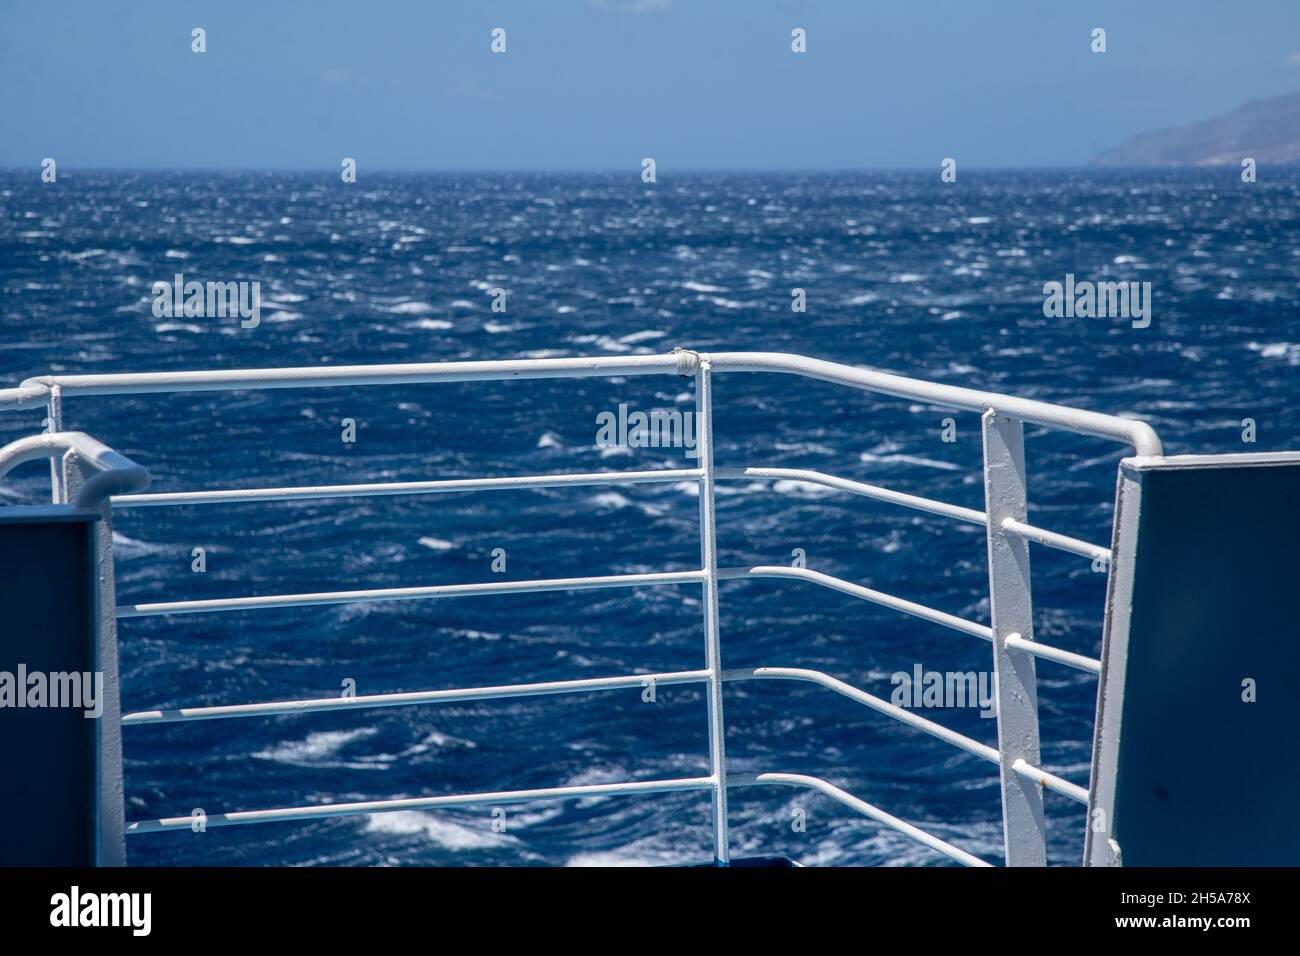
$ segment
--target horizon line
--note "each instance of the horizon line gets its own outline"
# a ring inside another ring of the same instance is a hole
[[[412,175],[553,175],[622,176],[640,178],[639,164],[627,167],[544,167],[422,168],[398,166],[365,167],[365,174]],[[916,174],[938,172],[937,163],[932,166],[857,166],[797,167],[686,166],[659,173],[666,176],[712,174],[788,175],[797,174]],[[1081,164],[1008,165],[958,165],[958,174],[1007,172],[1034,173],[1059,171],[1078,172],[1159,172],[1237,170],[1235,165],[1136,164],[1132,165],[1088,162]],[[59,172],[185,173],[230,174],[241,173],[338,175],[339,169],[331,167],[271,166],[164,166],[97,164],[65,166],[60,163]],[[41,172],[40,160],[30,165],[0,164],[0,174]],[[1267,164],[1277,169],[1300,168],[1298,162]]]

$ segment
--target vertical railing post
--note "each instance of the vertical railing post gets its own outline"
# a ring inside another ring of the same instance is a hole
[[[1028,542],[1021,537],[1003,532],[1002,523],[1009,518],[1027,522],[1027,493],[1022,422],[987,408],[982,419],[985,497],[986,501],[990,607],[993,633],[994,674],[997,694],[997,721],[1006,865],[1011,866],[1046,866],[1045,827],[1041,785],[1014,771],[1018,759],[1039,766],[1039,736],[1034,656],[1005,646],[1006,639],[1013,634],[1032,641],[1032,598]]]
[[[117,602],[112,534],[112,507],[110,498],[105,498],[99,506],[99,519],[95,524],[97,611],[99,616],[98,645],[95,651],[95,670],[103,675],[102,713],[97,720],[97,800],[98,806],[95,853],[96,866],[124,866],[126,862],[120,695],[120,680],[116,623]],[[68,451],[62,458],[53,460],[61,479],[56,490],[64,503],[74,500],[81,487],[90,476],[89,470],[74,451]]]
[[[727,865],[729,858],[726,764],[720,652],[714,470],[710,362],[701,358],[696,373],[696,399],[697,403],[696,448],[702,476],[699,481],[701,563],[706,576],[703,586],[708,705],[710,772],[712,780],[712,816],[715,862],[719,865]]]
[[[46,431],[51,434],[63,431],[62,393],[59,385],[50,386],[47,402],[47,412]],[[51,501],[56,504],[69,501],[64,489],[66,481],[63,462],[56,457],[50,459],[51,479]]]

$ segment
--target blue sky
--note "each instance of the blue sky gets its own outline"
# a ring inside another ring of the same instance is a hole
[[[1073,165],[1139,131],[1207,118],[1248,100],[1300,91],[1300,0],[1088,0],[423,0],[301,0],[0,0],[0,166],[37,167],[44,156],[55,156],[62,170],[80,167],[336,169],[342,156],[355,157],[363,169],[637,169],[642,156],[654,156],[661,169],[933,168],[943,156],[956,156],[964,168]],[[790,30],[807,29],[808,53],[790,52]],[[507,30],[507,53],[490,53],[490,30]],[[1107,53],[1090,52],[1090,31],[1107,29]],[[191,53],[190,30],[206,29],[208,52]]]

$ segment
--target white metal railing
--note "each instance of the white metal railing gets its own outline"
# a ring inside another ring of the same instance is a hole
[[[702,586],[706,667],[697,670],[444,690],[139,711],[121,717],[124,726],[602,691],[656,684],[704,684],[707,693],[709,774],[701,777],[253,810],[207,815],[207,827],[480,804],[700,790],[711,794],[714,855],[718,864],[729,862],[727,790],[734,786],[779,785],[811,788],[965,865],[989,864],[817,777],[784,772],[728,776],[725,759],[722,684],[733,681],[782,679],[812,682],[993,763],[1000,769],[1006,864],[1045,864],[1044,787],[1086,805],[1088,791],[1040,767],[1035,658],[1099,674],[1100,661],[1034,641],[1028,543],[1032,541],[1111,565],[1111,549],[1030,525],[1027,516],[1022,423],[1027,422],[1121,442],[1143,456],[1163,453],[1156,433],[1143,422],[993,393],[940,384],[783,353],[731,352],[704,354],[678,348],[667,355],[245,370],[42,376],[0,392],[0,408],[45,407],[51,432],[62,433],[65,396],[671,374],[695,377],[699,463],[697,468],[276,488],[119,494],[111,499],[114,508],[579,486],[694,481],[699,484],[701,561],[698,570],[146,603],[117,606],[115,618],[398,600],[421,600],[509,593],[688,584]],[[784,667],[722,670],[718,623],[718,581],[771,577],[807,581],[990,641],[993,647],[997,701],[998,747],[983,744],[817,670]],[[982,413],[986,510],[978,511],[811,470],[768,467],[719,468],[714,465],[711,378],[719,371],[784,372],[850,387]],[[985,527],[989,551],[991,627],[806,568],[777,566],[717,567],[715,482],[742,478],[799,480]],[[130,822],[127,833],[191,829],[192,816]],[[55,501],[67,500],[69,482],[56,466],[52,471]]]

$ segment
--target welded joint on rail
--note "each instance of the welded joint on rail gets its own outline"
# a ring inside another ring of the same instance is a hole
[[[695,375],[701,364],[701,357],[698,352],[680,347],[674,347],[673,354],[676,360],[676,370],[678,375],[682,377],[690,377]]]

